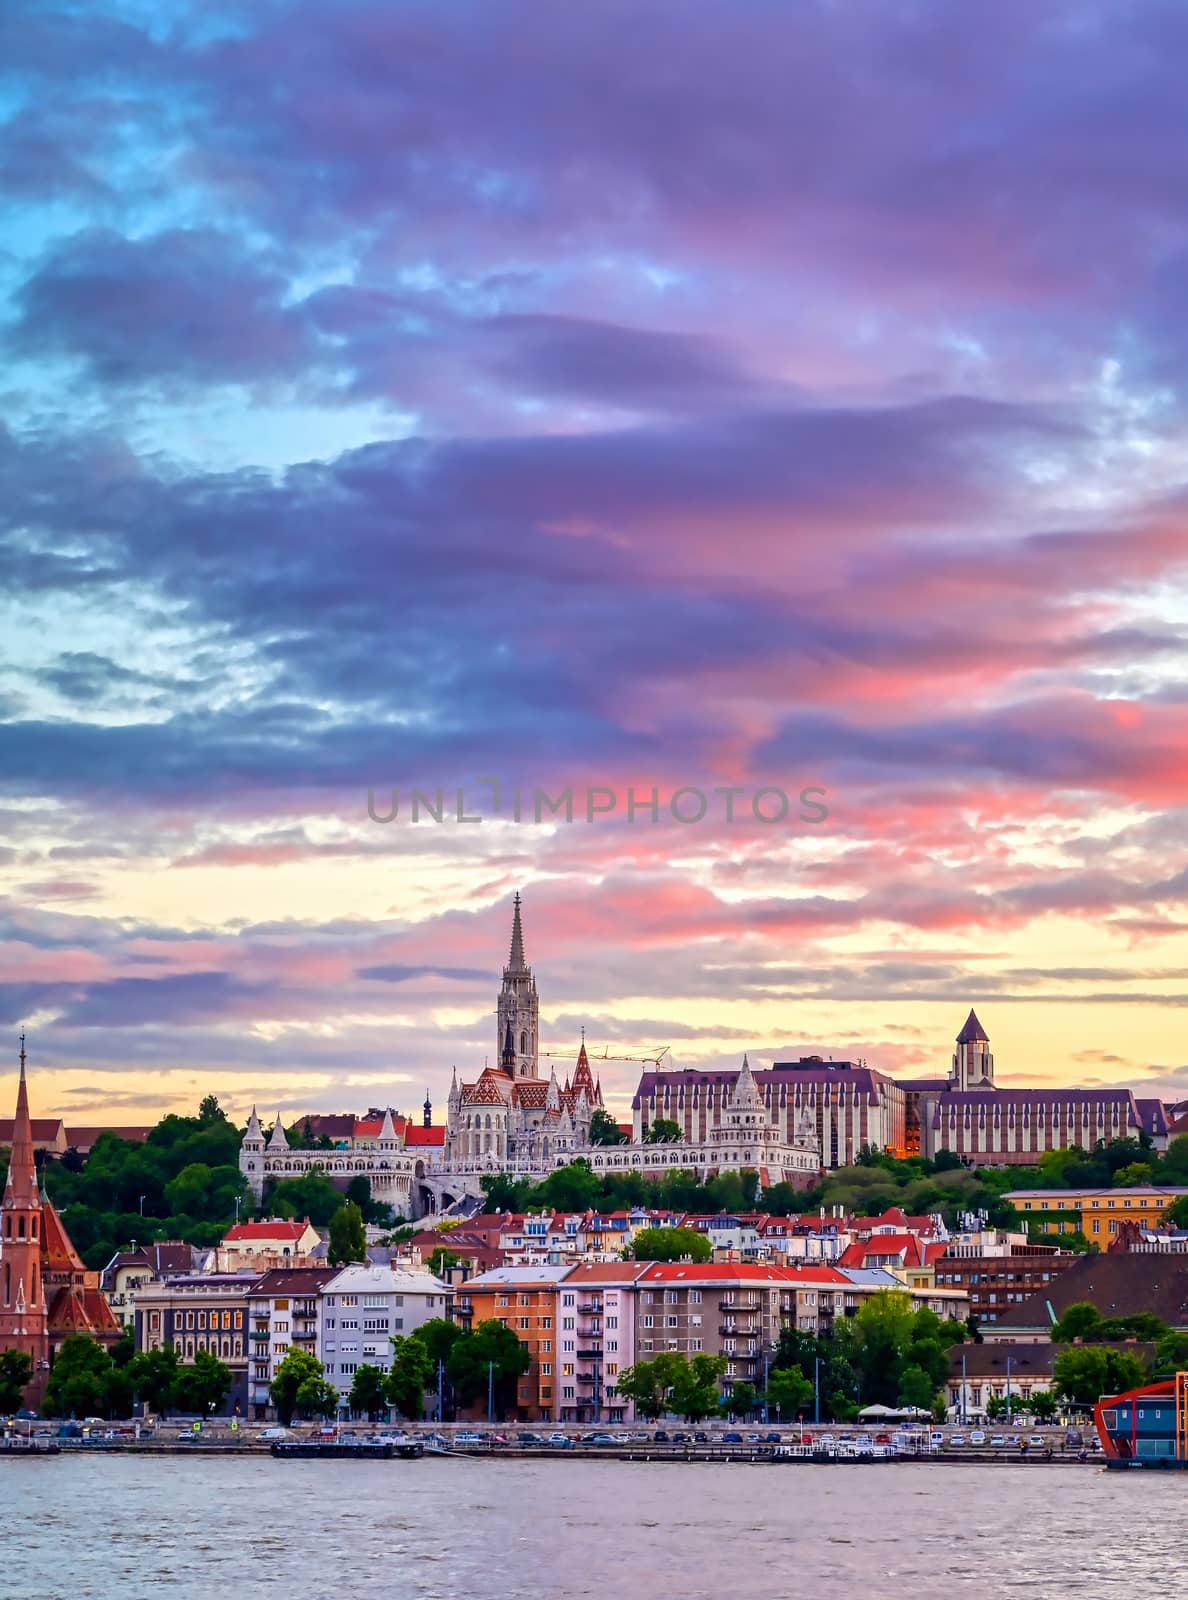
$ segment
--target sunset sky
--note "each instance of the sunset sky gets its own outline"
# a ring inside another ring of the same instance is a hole
[[[547,1047],[573,1058],[583,1024],[592,1048],[698,1066],[815,1052],[909,1073],[944,1070],[968,1007],[976,1004],[1006,1084],[1116,1083],[1187,1095],[1188,545],[1188,8],[1177,1],[650,0],[646,2],[255,0],[250,4],[11,0],[0,23],[0,418],[0,1112],[13,1102],[17,1032],[27,1026],[34,1114],[141,1123],[213,1090],[234,1113],[443,1104],[452,1066],[472,1078],[495,1051],[494,1004],[518,888]],[[627,788],[824,788],[826,822],[726,823],[719,799],[700,824],[624,819]],[[507,791],[575,788],[577,821],[410,821],[410,787],[483,797],[495,775]],[[640,1069],[608,1061],[603,1088],[624,1109]],[[368,819],[367,787],[402,798],[393,824]],[[584,795],[614,789],[618,812],[585,822]]]

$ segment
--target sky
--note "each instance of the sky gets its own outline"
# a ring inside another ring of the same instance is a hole
[[[252,4],[10,0],[0,24],[0,1031],[0,1098],[13,1099],[17,1032],[27,1027],[34,1112],[138,1124],[214,1091],[233,1113],[416,1106],[495,1057],[495,1000],[517,889],[541,1000],[542,1042],[564,1076],[585,1027],[611,1104],[624,1109],[645,1057],[690,1067],[820,1052],[907,1074],[943,1071],[971,1004],[989,1031],[1000,1081],[1188,1091],[1188,686],[1188,211],[1188,10],[1176,0],[1005,0],[975,8],[938,0],[599,0],[597,7],[491,0],[252,0]],[[575,794],[575,821],[524,802],[537,791]],[[443,821],[410,814],[413,788],[444,795]],[[679,789],[708,795],[701,821],[673,820]],[[760,789],[792,797],[786,818],[755,819]]]

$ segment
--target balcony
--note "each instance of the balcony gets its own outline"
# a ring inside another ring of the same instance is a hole
[[[302,1341],[307,1342],[316,1341],[317,1335],[316,1329],[298,1330],[294,1332],[292,1336],[295,1341]]]
[[[269,1331],[265,1330],[252,1330],[249,1336],[252,1341],[268,1341],[270,1336]]]
[[[745,1323],[730,1322],[719,1324],[719,1331],[720,1335],[732,1337],[759,1337],[760,1329],[757,1320]]]
[[[579,1360],[594,1360],[601,1361],[603,1353],[602,1345],[580,1348],[576,1351],[576,1355]]]
[[[603,1308],[603,1304],[601,1300],[578,1301],[575,1308],[579,1314],[596,1314],[601,1315]]]
[[[759,1310],[758,1301],[750,1297],[729,1296],[722,1299],[719,1304],[719,1309],[724,1312],[729,1311],[739,1311],[754,1314]]]

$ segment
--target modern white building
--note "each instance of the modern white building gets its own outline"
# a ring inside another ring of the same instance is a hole
[[[357,1368],[364,1363],[388,1372],[392,1363],[392,1336],[409,1334],[428,1320],[449,1316],[454,1289],[426,1271],[356,1263],[345,1267],[322,1286],[319,1298],[316,1354],[324,1364],[327,1380],[335,1385],[344,1397],[349,1394]]]

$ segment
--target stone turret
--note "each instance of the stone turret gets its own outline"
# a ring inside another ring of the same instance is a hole
[[[273,1129],[267,1144],[268,1152],[281,1151],[287,1151],[289,1147],[283,1126],[281,1115],[278,1111]]]

